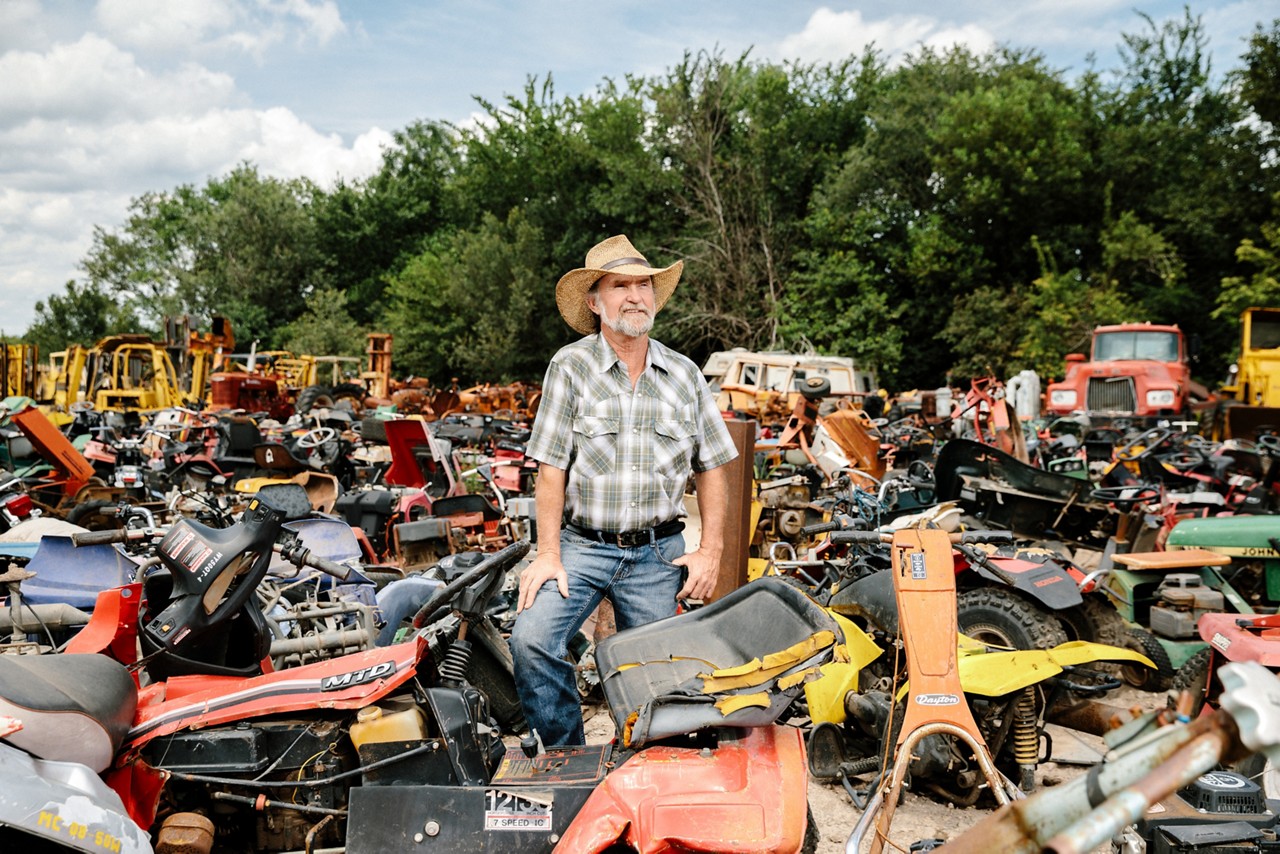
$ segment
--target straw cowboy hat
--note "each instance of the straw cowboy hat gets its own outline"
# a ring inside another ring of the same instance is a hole
[[[653,276],[655,311],[660,311],[676,287],[683,269],[683,260],[664,268],[653,268],[624,235],[617,235],[601,242],[588,251],[584,267],[572,270],[561,277],[556,288],[556,301],[563,318],[576,331],[584,335],[590,335],[596,331],[596,316],[587,304],[586,295],[591,286],[605,274],[610,273],[632,276]]]

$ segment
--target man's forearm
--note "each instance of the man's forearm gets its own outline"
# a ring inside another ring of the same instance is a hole
[[[717,556],[723,552],[728,500],[728,476],[727,465],[694,474],[696,497],[701,523],[701,537],[699,549]]]
[[[539,467],[535,493],[536,521],[538,536],[538,554],[560,555],[560,532],[564,507],[567,471],[542,463]]]

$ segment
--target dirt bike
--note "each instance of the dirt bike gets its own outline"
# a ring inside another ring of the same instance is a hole
[[[817,724],[809,739],[811,772],[817,777],[842,780],[856,805],[864,805],[887,771],[884,761],[911,705],[902,680],[907,669],[898,654],[880,656],[880,650],[900,651],[899,637],[924,648],[923,656],[935,670],[949,659],[972,717],[972,730],[988,747],[995,767],[1026,791],[1032,787],[1048,720],[1075,727],[1090,717],[1079,698],[1119,686],[1119,681],[1081,667],[1100,661],[1150,662],[1131,650],[1078,641],[1041,649],[1005,652],[955,632],[931,629],[946,622],[938,609],[955,609],[955,584],[951,550],[984,541],[1008,540],[1008,533],[983,531],[952,534],[932,530],[933,541],[913,552],[929,560],[913,559],[912,570],[921,582],[944,570],[952,576],[935,578],[941,599],[930,602],[927,616],[918,611],[917,594],[902,593],[901,566],[873,568],[847,580],[826,602],[833,612],[860,625],[844,629],[853,663],[825,667],[823,679],[807,684],[805,692],[811,719]],[[959,806],[973,805],[990,782],[979,756],[945,732],[931,732],[911,748],[904,772],[924,788]],[[836,531],[831,539],[874,549],[888,542],[896,563],[903,564],[901,538],[920,533],[912,530],[895,532]],[[960,696],[954,692],[927,699],[941,705],[960,706]],[[848,778],[876,774],[865,792],[856,791]],[[914,611],[912,630],[904,624],[903,607]],[[940,556],[931,552],[940,546],[946,550]]]
[[[471,652],[468,634],[529,544],[521,541],[488,556],[439,589],[414,618],[420,630],[406,642],[284,670],[271,670],[259,612],[249,594],[263,576],[288,508],[269,489],[255,498],[236,526],[218,530],[179,521],[159,542],[157,570],[139,582],[104,594],[71,652],[105,652],[136,667],[144,681],[128,726],[111,728],[130,698],[120,695],[120,706],[83,708],[51,693],[43,699],[50,713],[77,710],[117,737],[99,739],[106,783],[117,792],[131,822],[155,836],[158,850],[210,851],[216,829],[218,850],[287,851],[342,847],[351,854],[404,849],[429,842],[437,850],[605,852],[626,844],[638,850],[777,851],[815,850],[818,832],[806,813],[804,743],[799,731],[774,723],[843,640],[835,623],[806,596],[783,584],[753,584],[693,613],[615,635],[597,649],[607,700],[620,736],[613,744],[543,750],[534,738],[507,749],[484,695],[466,679]],[[70,797],[16,823],[22,831],[86,851],[98,830],[119,840],[126,834],[87,825],[85,838],[58,830],[76,819]],[[26,723],[26,748],[43,761],[64,738]],[[280,552],[296,562],[330,571],[345,570],[285,542]],[[455,618],[445,629],[436,614]],[[448,644],[439,659],[431,648]]]

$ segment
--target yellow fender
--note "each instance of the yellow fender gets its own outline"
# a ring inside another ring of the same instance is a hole
[[[1083,641],[1071,641],[1046,650],[1022,650],[1003,652],[980,652],[962,645],[958,662],[962,685],[966,693],[992,697],[1002,696],[1043,681],[1062,672],[1065,667],[1100,661],[1128,661],[1140,663],[1154,670],[1156,666],[1145,656],[1133,650]]]
[[[841,723],[846,719],[844,698],[848,692],[858,690],[859,671],[880,656],[883,652],[864,631],[847,618],[828,610],[843,632],[845,640],[843,645],[837,645],[837,659],[820,667],[821,676],[805,685],[804,691],[811,719],[815,724],[824,722]]]

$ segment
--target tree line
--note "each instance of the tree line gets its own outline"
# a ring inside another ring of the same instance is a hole
[[[554,350],[574,337],[554,308],[554,282],[603,237],[626,232],[656,265],[686,259],[683,283],[657,321],[655,335],[696,358],[729,347],[805,349],[853,357],[877,369],[886,385],[901,389],[1032,368],[1045,377],[1061,374],[1064,353],[1083,349],[1094,324],[1127,321],[1177,322],[1201,343],[1197,374],[1212,381],[1231,360],[1240,309],[1255,304],[1280,305],[1280,184],[1276,145],[1280,119],[1280,20],[1257,25],[1234,68],[1213,74],[1201,21],[1189,12],[1165,23],[1140,15],[1136,33],[1120,35],[1120,67],[1068,77],[1031,48],[919,50],[894,65],[874,50],[828,64],[775,63],[694,51],[660,76],[604,80],[589,94],[561,98],[549,78],[528,80],[521,93],[481,104],[483,120],[466,128],[424,118],[398,131],[373,176],[323,189],[308,181],[270,179],[249,162],[203,185],[149,192],[133,200],[123,224],[97,227],[79,279],[39,304],[26,339],[50,351],[115,332],[156,330],[165,315],[228,316],[240,342],[320,354],[359,353],[368,329],[394,333],[396,373],[468,381],[538,380]]]

